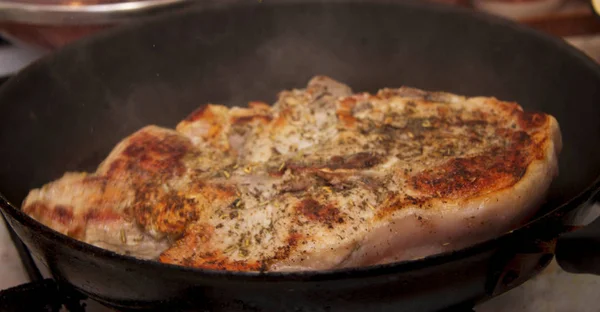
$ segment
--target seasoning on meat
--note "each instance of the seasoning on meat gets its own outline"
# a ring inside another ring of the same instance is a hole
[[[145,127],[119,143],[94,174],[68,173],[60,179],[30,192],[22,206],[26,213],[55,230],[85,242],[121,253],[164,262],[208,269],[258,271],[315,270],[368,265],[414,259],[467,246],[509,231],[523,222],[537,210],[557,171],[557,159],[562,145],[558,122],[552,116],[538,112],[525,112],[516,104],[483,97],[468,98],[446,93],[424,91],[410,88],[384,89],[375,94],[353,93],[349,87],[326,77],[319,76],[312,79],[306,88],[282,91],[273,107],[261,102],[252,102],[245,108],[208,104],[196,110],[173,130],[152,126]]]

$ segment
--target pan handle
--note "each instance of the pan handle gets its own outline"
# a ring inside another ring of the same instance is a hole
[[[60,283],[53,279],[43,279],[0,291],[0,311],[5,312],[19,312],[23,311],[42,312],[57,312],[61,311],[82,312],[86,312],[85,304],[80,301],[87,299],[84,295],[76,291],[66,284]]]
[[[23,311],[39,311],[58,312],[62,306],[61,297],[59,293],[58,287],[55,281],[51,279],[42,280],[21,285],[15,287],[0,291],[0,311],[12,312]]]
[[[592,204],[584,209],[584,215],[580,217],[580,221],[586,225],[574,231],[565,233],[559,236],[557,241],[555,253],[556,259],[561,268],[570,273],[583,273],[600,275],[600,197],[597,193]],[[594,218],[596,219],[589,224],[589,218]]]

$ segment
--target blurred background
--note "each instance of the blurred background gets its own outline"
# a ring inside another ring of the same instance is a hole
[[[0,70],[11,70],[22,62],[27,62],[31,59],[91,34],[131,22],[154,17],[191,6],[223,6],[238,2],[299,1],[297,0],[0,0],[0,34],[4,51],[13,51],[16,46],[19,50],[20,57],[4,52],[0,57]],[[564,38],[587,51],[596,59],[598,54],[594,50],[600,30],[600,20],[593,10],[593,0],[420,0],[435,2],[477,10],[506,17],[547,33]]]

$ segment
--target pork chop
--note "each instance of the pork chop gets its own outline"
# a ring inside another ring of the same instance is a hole
[[[62,178],[30,192],[22,206],[26,213],[55,230],[85,242],[117,252],[179,265],[222,270],[264,271],[314,270],[361,266],[413,259],[461,248],[495,237],[520,225],[533,215],[542,202],[553,178],[558,172],[557,160],[562,145],[558,122],[548,114],[524,111],[519,105],[483,97],[469,98],[446,93],[428,92],[411,88],[384,89],[375,94],[363,93],[353,94],[349,87],[326,77],[319,76],[312,79],[306,88],[283,91],[273,106],[253,101],[245,108],[209,104],[199,108],[172,130],[149,125],[121,141],[93,174],[68,173]]]

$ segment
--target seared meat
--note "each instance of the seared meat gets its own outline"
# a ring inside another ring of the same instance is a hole
[[[325,77],[314,77],[306,89],[283,91],[273,106],[253,101],[248,108],[229,108],[218,105],[204,105],[179,124],[175,131],[154,126],[145,127],[121,142],[93,174],[68,173],[62,178],[30,193],[22,205],[24,211],[49,227],[80,240],[118,252],[180,265],[214,269],[243,270],[298,270],[339,268],[413,259],[464,247],[501,234],[521,224],[536,211],[557,171],[557,158],[561,148],[561,138],[557,121],[551,116],[541,113],[525,112],[516,104],[483,97],[468,98],[445,93],[434,93],[408,88],[384,89],[375,94],[352,94],[349,87]]]

